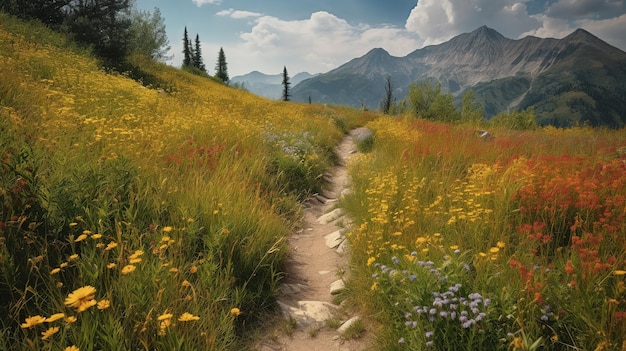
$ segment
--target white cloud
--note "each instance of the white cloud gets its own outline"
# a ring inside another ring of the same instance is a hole
[[[195,4],[199,7],[206,4],[212,4],[217,5],[221,4],[222,0],[192,0],[194,4]]]
[[[311,14],[310,18],[302,20],[284,20],[270,16],[259,17],[250,31],[240,34],[243,42],[240,46],[231,49],[236,54],[231,56],[235,60],[239,57],[248,62],[253,61],[260,67],[272,67],[268,73],[278,73],[285,64],[292,74],[303,71],[314,73],[325,72],[365,53],[375,47],[381,47],[389,51],[392,55],[401,56],[408,54],[421,46],[421,42],[414,34],[402,29],[389,26],[373,27],[360,24],[354,25],[328,12],[320,11]]]
[[[624,28],[626,28],[626,14],[622,14],[621,16],[602,20],[596,20],[582,19],[575,22],[577,26],[585,29],[595,35],[601,38],[608,43],[622,50],[626,50],[626,38],[624,35]]]
[[[247,11],[235,10],[231,7],[230,9],[217,12],[216,15],[221,16],[225,16],[230,17],[234,19],[244,19],[258,17],[262,16],[262,14],[260,13],[253,12]]]
[[[626,39],[623,34],[626,27],[626,18],[623,0],[560,0],[554,3],[543,13],[529,15],[526,4],[527,0],[419,0],[407,19],[405,27],[420,36],[427,45],[442,43],[459,34],[472,31],[482,25],[486,25],[497,30],[505,36],[511,38],[519,38],[529,35],[540,37],[562,38],[580,27],[585,29],[622,50],[626,49]]]
[[[424,40],[426,45],[439,44],[461,33],[470,32],[481,26],[486,25],[497,30],[507,37],[517,37],[520,33],[529,31],[540,26],[538,20],[528,14],[525,0],[419,0],[407,19],[405,27],[409,30],[417,34]]]

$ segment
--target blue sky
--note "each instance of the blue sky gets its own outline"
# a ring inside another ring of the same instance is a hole
[[[441,43],[459,34],[469,32],[485,24],[509,38],[516,39],[529,35],[544,37],[561,38],[578,28],[583,28],[614,46],[626,51],[626,0],[310,0],[135,0],[138,8],[151,11],[157,6],[164,17],[171,48],[169,64],[180,66],[182,59],[182,43],[183,31],[186,26],[192,39],[199,35],[205,65],[212,75],[220,47],[224,48],[231,77],[256,70],[269,74],[279,74],[285,65],[292,76],[299,72],[324,73],[354,58],[361,56],[373,48],[382,47],[395,56],[403,56],[422,47]]]

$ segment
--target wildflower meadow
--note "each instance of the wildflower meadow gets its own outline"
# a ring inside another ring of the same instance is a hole
[[[120,74],[103,71],[89,53],[75,47],[63,37],[35,23],[25,23],[0,14],[0,264],[0,350],[239,350],[260,322],[272,309],[286,251],[285,239],[300,217],[299,202],[322,188],[321,176],[333,161],[332,147],[356,121],[369,118],[358,110],[273,102],[137,56],[134,61],[161,86],[148,86]]]
[[[586,128],[558,129],[550,127],[531,131],[490,130],[496,137],[487,140],[478,138],[475,125],[451,125],[431,121],[387,117],[368,123],[374,134],[372,151],[357,158],[350,166],[355,190],[343,201],[356,222],[349,234],[353,255],[353,293],[359,294],[366,308],[384,324],[376,349],[393,350],[626,350],[626,243],[626,136],[623,130],[616,131]]]
[[[347,231],[352,262],[346,291],[340,296],[360,309],[377,350],[626,350],[626,131],[587,128],[511,130],[481,120],[455,125],[405,116],[390,116],[343,107],[271,101],[138,56],[131,59],[150,81],[136,81],[126,75],[104,71],[89,53],[37,23],[26,23],[0,13],[0,350],[244,350],[274,312],[276,295],[285,267],[286,239],[302,218],[301,201],[323,189],[323,175],[336,161],[332,150],[348,130],[364,125],[373,132],[350,161],[350,191],[339,202],[352,218]],[[495,137],[483,140],[476,131],[485,128]]]

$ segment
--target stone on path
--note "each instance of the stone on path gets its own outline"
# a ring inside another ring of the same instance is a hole
[[[330,287],[330,291],[331,295],[335,295],[338,294],[345,289],[345,282],[341,279],[331,283]]]
[[[360,321],[360,317],[356,316],[351,318],[340,326],[336,331],[343,335],[352,325],[359,321]]]
[[[344,238],[343,234],[343,230],[340,229],[325,236],[325,243],[327,247],[332,248],[330,249],[336,248],[340,245]]]
[[[321,327],[325,325],[327,320],[334,319],[338,312],[338,307],[330,303],[321,301],[298,301],[298,307],[293,307],[279,301],[278,304],[286,318],[293,318],[300,327],[307,328],[311,326],[316,327]]]
[[[317,221],[321,224],[327,224],[339,218],[344,214],[344,210],[340,208],[339,208],[334,209],[334,210],[319,217]]]
[[[338,246],[336,250],[337,253],[341,255],[347,252],[349,248],[348,245],[348,241],[344,239]]]

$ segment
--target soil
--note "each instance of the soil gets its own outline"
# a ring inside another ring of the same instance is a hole
[[[325,176],[327,183],[325,192],[314,197],[306,202],[302,227],[292,234],[288,240],[290,251],[287,263],[287,270],[284,283],[290,286],[300,287],[296,291],[282,288],[277,300],[291,306],[296,306],[298,301],[321,301],[333,303],[333,297],[330,292],[330,284],[349,275],[349,260],[348,253],[338,254],[335,248],[329,248],[326,244],[324,236],[349,225],[349,220],[344,217],[327,224],[319,223],[318,218],[338,207],[337,200],[350,183],[346,166],[347,160],[357,151],[352,137],[357,134],[359,130],[353,130],[338,144],[335,150],[339,160],[330,173]],[[355,339],[344,338],[333,328],[326,326],[305,329],[286,320],[280,320],[255,346],[258,351],[313,351],[317,350],[332,351],[359,351],[368,349],[370,338],[366,327],[362,336]],[[342,313],[337,318],[341,323],[357,314],[353,311],[349,314],[341,308]]]

